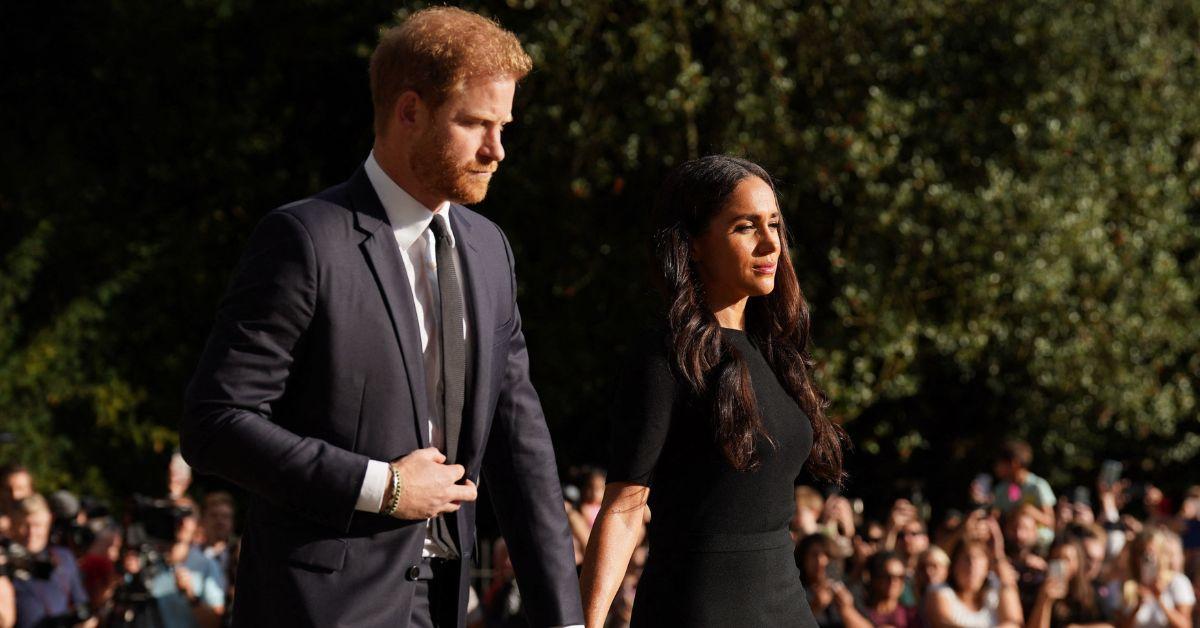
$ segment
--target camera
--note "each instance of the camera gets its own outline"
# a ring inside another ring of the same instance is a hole
[[[141,495],[134,495],[130,504],[130,514],[131,522],[127,529],[126,546],[141,547],[148,545],[168,546],[174,543],[178,528],[182,520],[194,513],[192,508],[176,504],[170,500],[149,498]]]
[[[52,554],[45,551],[36,554],[14,541],[6,541],[0,544],[0,574],[15,580],[48,580],[55,568],[57,563]]]

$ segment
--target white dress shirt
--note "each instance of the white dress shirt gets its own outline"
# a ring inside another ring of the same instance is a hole
[[[433,219],[444,220],[457,270],[463,268],[460,254],[449,218],[451,205],[445,201],[432,212],[394,182],[380,167],[372,151],[365,164],[365,171],[384,208],[393,231],[412,293],[426,372],[427,398],[430,404],[426,424],[429,443],[440,450],[445,451],[444,419],[440,415],[443,405],[435,402],[442,396],[442,365],[439,342],[429,342],[439,337],[440,299],[436,259],[436,238],[428,226]],[[389,462],[370,460],[355,509],[379,513],[389,482]],[[422,556],[457,558],[455,551],[436,540],[428,526]],[[469,328],[464,315],[463,333],[467,343],[469,364]],[[584,628],[581,624],[562,628]]]
[[[432,220],[442,220],[450,237],[450,244],[457,268],[463,268],[449,219],[451,204],[445,201],[432,212],[399,186],[381,169],[372,152],[365,164],[365,171],[384,208],[398,247],[412,294],[422,350],[429,407],[425,423],[428,442],[441,451],[445,451],[444,421],[442,404],[436,401],[442,397],[442,361],[440,341],[440,294],[437,276],[436,238],[429,226]],[[389,483],[388,462],[371,460],[368,466],[356,505],[357,510],[379,512]],[[427,533],[422,556],[455,557],[454,550],[437,541],[432,534]],[[463,336],[468,339],[467,319],[464,315]]]

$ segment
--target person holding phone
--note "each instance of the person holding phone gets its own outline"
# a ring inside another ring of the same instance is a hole
[[[1127,571],[1128,577],[1120,587],[1120,605],[1117,611],[1117,625],[1123,628],[1192,628],[1192,614],[1196,601],[1195,593],[1188,578],[1174,569],[1169,545],[1178,541],[1178,536],[1161,526],[1149,526],[1137,535],[1129,546],[1127,554]]]
[[[1063,628],[1070,626],[1098,628],[1112,626],[1101,605],[1099,594],[1087,577],[1084,567],[1084,550],[1077,540],[1058,539],[1052,547],[1046,577],[1039,590],[1030,615],[1028,628]]]
[[[952,550],[948,582],[931,589],[928,611],[931,628],[1017,628],[1023,625],[1023,614],[1017,590],[1017,574],[996,545],[964,537]]]

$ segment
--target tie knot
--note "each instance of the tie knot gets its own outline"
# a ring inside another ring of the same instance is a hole
[[[436,238],[444,242],[449,243],[450,239],[450,235],[445,218],[435,214],[429,226]]]

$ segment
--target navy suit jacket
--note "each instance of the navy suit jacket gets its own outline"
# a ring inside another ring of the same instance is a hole
[[[254,231],[218,311],[214,327],[188,390],[180,434],[183,456],[199,471],[219,475],[247,489],[251,497],[238,570],[235,623],[248,626],[404,626],[408,621],[415,584],[405,579],[405,569],[419,560],[426,530],[425,521],[406,521],[354,510],[369,459],[388,461],[428,445],[423,420],[428,403],[415,306],[391,226],[362,166],[347,182],[267,214]],[[488,489],[519,580],[527,615],[534,627],[582,623],[576,570],[551,440],[529,373],[527,352],[517,305],[512,252],[498,225],[457,204],[449,214],[462,261],[463,287],[470,327],[467,396],[460,434],[448,434],[447,453]],[[468,503],[451,519],[463,557],[460,576],[460,619],[465,611],[468,568],[475,553],[475,503]]]

